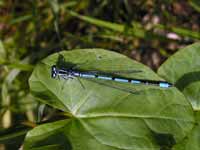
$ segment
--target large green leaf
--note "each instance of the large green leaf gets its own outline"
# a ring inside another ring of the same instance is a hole
[[[200,112],[196,112],[196,117],[197,123],[190,134],[180,143],[176,145],[173,149],[174,150],[199,150],[200,148],[200,141],[199,143],[200,139]]]
[[[200,110],[200,43],[196,43],[180,50],[172,56],[159,68],[158,73],[168,81],[172,82],[172,83],[176,84],[176,87],[178,87],[190,101],[192,105],[194,110]]]
[[[158,150],[167,143],[159,137],[167,138],[171,141],[172,145],[176,142],[181,141],[193,127],[193,112],[190,104],[179,91],[175,88],[162,89],[154,86],[140,85],[132,85],[124,83],[117,83],[113,81],[93,80],[80,79],[85,88],[82,87],[78,79],[61,80],[52,79],[50,73],[51,65],[56,64],[59,54],[57,53],[50,56],[37,65],[29,81],[31,90],[38,98],[41,101],[65,112],[71,118],[64,120],[42,125],[37,127],[28,133],[24,145],[24,149],[49,149],[47,147],[61,149],[86,150],[142,150],[146,149],[151,150]],[[130,59],[125,56],[112,52],[99,49],[86,49],[84,50],[78,50],[63,52],[60,53],[64,56],[65,60],[72,63],[78,64],[80,69],[89,70],[98,70],[105,71],[138,69],[143,71],[139,73],[123,74],[123,76],[143,79],[162,80],[153,71],[141,64]],[[125,88],[129,90],[121,90]]]

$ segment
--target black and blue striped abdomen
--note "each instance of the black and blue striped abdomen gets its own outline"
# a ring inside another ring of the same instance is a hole
[[[127,83],[138,84],[154,85],[164,88],[167,88],[173,86],[169,83],[160,81],[152,81],[140,80],[128,78],[118,77],[112,77],[103,75],[99,75],[87,73],[75,73],[75,76],[78,76],[84,78],[94,78],[106,80],[111,80],[119,82]]]

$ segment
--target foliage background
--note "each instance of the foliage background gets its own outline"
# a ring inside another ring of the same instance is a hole
[[[23,140],[23,136],[26,132],[28,128],[36,126],[39,123],[59,118],[52,115],[56,111],[38,104],[29,92],[28,79],[34,66],[38,61],[52,53],[62,50],[68,50],[76,48],[102,48],[107,49],[121,53],[139,61],[149,66],[155,70],[171,55],[181,48],[200,40],[200,4],[198,0],[117,0],[56,0],[34,0],[30,1],[24,0],[1,0],[0,3],[0,88],[1,95],[0,100],[0,135],[10,135],[12,138],[21,136],[22,138],[6,145],[0,145],[0,149],[13,149],[13,145],[19,146]],[[38,116],[38,112],[42,112],[42,118]]]

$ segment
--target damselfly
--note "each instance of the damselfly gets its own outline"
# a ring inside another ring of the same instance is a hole
[[[125,73],[125,71],[113,71],[108,73],[100,71],[80,71],[72,69],[61,69],[59,68],[55,65],[54,64],[51,68],[51,74],[52,78],[56,78],[57,76],[61,77],[65,79],[72,79],[76,77],[86,78],[89,79],[93,78],[105,80],[111,80],[119,82],[129,83],[134,84],[139,84],[154,85],[158,86],[162,88],[167,88],[172,86],[172,84],[167,82],[161,81],[142,80],[141,80],[130,78],[122,77],[118,74],[123,73]],[[133,70],[131,71],[127,71],[130,73],[138,73],[143,71],[137,70]]]

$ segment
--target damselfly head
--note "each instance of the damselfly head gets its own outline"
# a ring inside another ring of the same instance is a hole
[[[55,65],[54,64],[51,68],[51,76],[52,78],[56,78],[57,74],[57,69]]]

